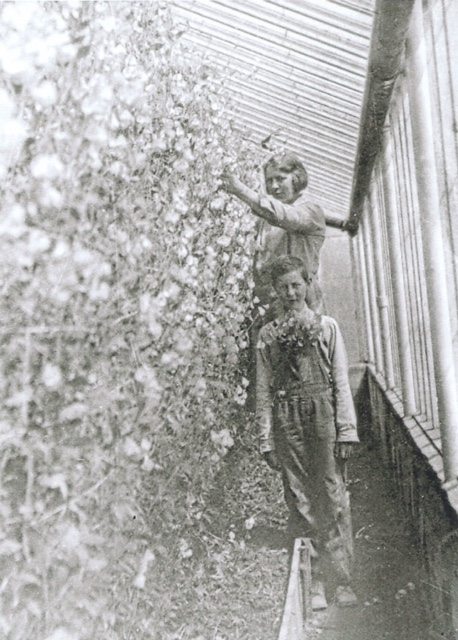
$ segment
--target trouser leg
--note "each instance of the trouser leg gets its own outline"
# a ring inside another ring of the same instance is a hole
[[[311,538],[317,556],[312,563],[313,572],[318,575],[322,570],[321,558],[327,554],[334,572],[341,583],[347,583],[350,579],[351,543],[348,533],[350,518],[348,495],[345,488],[341,471],[334,457],[334,439],[316,439],[315,435],[304,436],[295,424],[289,424],[287,428],[282,428],[282,436],[277,448],[283,471],[283,479],[285,499],[290,512],[288,529],[292,538],[303,535]]]
[[[282,475],[285,500],[289,510],[288,525],[288,535],[291,548],[296,537],[307,537],[311,539],[314,549],[319,545],[319,532],[317,526],[317,518],[314,512],[314,504],[317,500],[313,500],[314,482],[310,467],[310,456],[305,445],[301,427],[294,423],[283,421],[281,432],[276,443],[277,452],[282,468]],[[312,573],[316,576],[321,570],[318,555],[313,552],[312,559]]]
[[[317,440],[316,453],[314,459],[317,476],[321,478],[319,485],[319,492],[320,496],[318,500],[321,506],[319,510],[319,528],[321,532],[321,542],[323,550],[327,552],[333,571],[341,584],[347,584],[350,580],[350,575],[352,555],[351,518],[349,496],[346,490],[343,478],[341,465],[334,457],[334,440]]]

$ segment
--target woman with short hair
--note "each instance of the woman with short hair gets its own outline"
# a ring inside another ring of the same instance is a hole
[[[325,238],[325,216],[320,206],[310,201],[305,191],[308,181],[306,168],[297,155],[288,152],[272,156],[263,167],[267,195],[257,193],[232,174],[227,172],[223,175],[223,188],[243,201],[260,220],[257,231],[254,271],[256,287],[256,294],[263,304],[272,304],[271,292],[265,272],[265,268],[268,262],[279,255],[291,255],[300,258],[304,263],[309,285],[308,292],[308,304],[314,309],[319,310],[322,306],[322,293],[317,279],[320,251]]]

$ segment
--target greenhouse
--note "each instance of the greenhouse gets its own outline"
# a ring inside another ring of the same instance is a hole
[[[7,640],[288,640],[456,640],[458,633],[458,67],[456,63],[458,4],[455,0],[242,0],[60,1],[8,0],[0,4],[0,206],[1,340],[0,373],[0,638]]]

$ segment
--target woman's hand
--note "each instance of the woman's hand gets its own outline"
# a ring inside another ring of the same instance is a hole
[[[240,180],[233,174],[226,169],[221,176],[222,183],[221,188],[230,194],[238,195],[240,190]]]

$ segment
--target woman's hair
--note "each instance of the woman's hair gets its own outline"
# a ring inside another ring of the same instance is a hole
[[[293,173],[293,183],[296,193],[300,192],[306,188],[308,183],[308,175],[305,167],[297,155],[290,152],[286,152],[284,153],[275,155],[270,158],[263,167],[265,175],[267,169],[271,168],[285,171],[289,173]]]
[[[273,286],[275,286],[277,280],[284,275],[293,271],[299,271],[307,284],[310,284],[310,278],[306,271],[304,262],[300,258],[293,256],[285,255],[274,259],[266,265],[266,271],[269,276]]]

